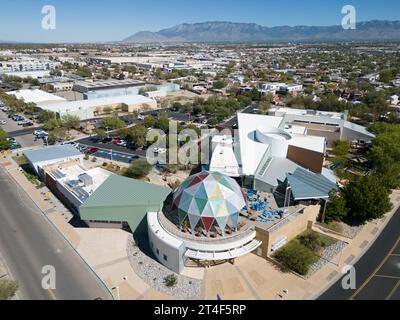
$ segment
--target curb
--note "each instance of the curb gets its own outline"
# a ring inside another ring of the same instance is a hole
[[[379,228],[379,230],[374,236],[372,239],[359,255],[352,261],[351,265],[355,265],[364,255],[371,247],[375,242],[385,229],[388,224],[391,220],[396,212],[400,209],[400,203],[398,203],[396,207],[395,205],[393,208],[386,217],[386,219],[383,223]],[[322,295],[332,287],[343,275],[339,269],[338,275],[333,278],[319,293],[314,295],[307,299],[308,300],[315,300]]]
[[[111,296],[112,300],[116,300],[113,294],[102,279],[90,265],[81,255],[71,243],[57,227],[46,215],[39,206],[36,202],[31,196],[15,179],[8,171],[9,170],[5,169],[6,174],[10,177],[15,184],[21,188],[24,192],[33,202],[42,214],[42,215],[45,219],[56,231],[61,237],[72,249],[80,258],[89,269],[95,276],[100,283],[106,290]]]

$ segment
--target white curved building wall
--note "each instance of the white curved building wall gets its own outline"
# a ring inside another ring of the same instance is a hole
[[[276,128],[272,128],[265,132],[261,132],[260,130],[256,130],[256,138],[258,142],[271,146],[271,156],[283,158],[287,158],[288,148],[291,140],[291,136],[283,130]]]
[[[161,264],[165,266],[171,270],[179,274],[183,271],[186,259],[185,256],[186,248],[184,242],[172,236],[163,229],[160,224],[158,220],[158,213],[150,212],[152,213],[147,213],[148,233],[149,241],[150,246],[153,253]]]

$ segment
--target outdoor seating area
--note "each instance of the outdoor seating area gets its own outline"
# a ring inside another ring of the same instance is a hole
[[[284,210],[277,209],[276,204],[271,204],[272,198],[274,196],[259,192],[255,190],[250,189],[245,192],[248,205],[248,208],[244,208],[241,212],[241,215],[250,220],[254,222],[269,223],[273,223],[278,221],[284,219],[285,214]]]

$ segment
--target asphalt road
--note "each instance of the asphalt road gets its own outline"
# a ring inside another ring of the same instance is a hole
[[[13,276],[20,284],[19,294],[23,299],[34,300],[91,300],[99,298],[106,300],[112,299],[111,295],[96,276],[66,241],[43,215],[27,195],[8,175],[2,167],[0,169],[0,250]],[[54,266],[56,271],[56,290],[46,290],[42,288],[42,268],[48,265]]]
[[[400,300],[400,210],[399,208],[388,223],[386,227],[370,248],[355,265],[356,277],[356,290],[344,290],[341,284],[342,278],[318,298],[320,300],[347,300],[351,299],[358,300]]]

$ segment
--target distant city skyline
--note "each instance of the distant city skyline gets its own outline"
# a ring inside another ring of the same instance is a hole
[[[245,2],[240,0],[204,0],[200,2],[195,2],[188,0],[168,0],[131,1],[125,0],[103,1],[86,0],[82,1],[68,1],[54,0],[50,1],[34,0],[2,0],[0,19],[0,40],[6,41],[25,42],[57,43],[66,42],[98,42],[119,41],[139,31],[157,31],[183,23],[194,23],[210,21],[227,21],[249,23],[254,23],[268,27],[288,25],[292,26],[299,25],[316,26],[339,25],[342,19],[341,8],[345,5],[353,5],[357,11],[357,21],[382,20],[400,20],[400,2],[396,0],[375,1],[355,0],[332,0],[328,1],[316,0],[279,2],[267,0],[249,0]],[[53,5],[56,10],[56,30],[44,30],[41,25],[43,15],[41,11],[44,5]]]

